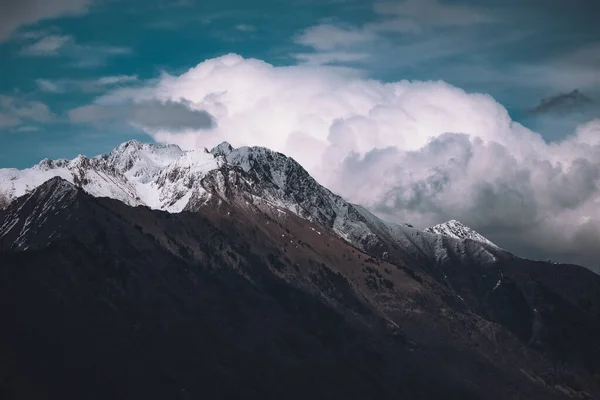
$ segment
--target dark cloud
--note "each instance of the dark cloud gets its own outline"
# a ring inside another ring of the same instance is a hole
[[[93,0],[3,0],[1,4],[0,21],[0,42],[6,40],[9,36],[21,26],[32,24],[40,20],[58,17],[68,15],[80,15],[87,11]]]
[[[528,110],[532,114],[566,114],[574,112],[587,112],[594,103],[592,99],[576,89],[571,92],[567,93],[561,93],[551,97],[542,99],[539,104],[535,108]]]
[[[153,100],[135,104],[132,109],[128,119],[134,124],[139,125],[150,129],[161,130],[180,131],[188,129],[211,129],[214,125],[214,121],[211,115],[207,112],[203,110],[194,110],[186,103],[168,101],[164,103],[157,100]]]
[[[68,115],[71,122],[76,123],[88,123],[92,124],[103,123],[128,123],[151,131],[166,130],[171,131],[196,130],[211,129],[215,123],[213,118],[207,111],[191,109],[187,102],[175,102],[171,101],[163,102],[156,100],[148,100],[126,105],[114,106],[88,105],[69,110]]]
[[[591,94],[585,93],[576,89],[572,91],[558,94],[542,99],[537,106],[529,109],[525,112],[521,122],[533,129],[544,134],[545,138],[549,141],[556,141],[573,132],[577,126],[600,116],[600,104],[596,99],[600,98],[600,90],[591,90]],[[597,80],[600,84],[600,75]]]

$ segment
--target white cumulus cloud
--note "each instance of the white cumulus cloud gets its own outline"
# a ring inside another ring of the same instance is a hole
[[[600,256],[597,244],[600,237],[600,120],[594,120],[580,127],[562,142],[549,144],[538,134],[511,120],[505,108],[488,95],[466,92],[443,82],[402,81],[387,83],[366,79],[352,70],[318,66],[298,66],[276,67],[261,61],[230,54],[205,61],[179,76],[164,75],[144,88],[116,90],[95,100],[98,106],[107,107],[134,101],[158,100],[184,103],[189,109],[206,111],[215,121],[209,129],[173,131],[156,127],[146,130],[158,141],[176,143],[185,148],[212,147],[225,139],[234,145],[263,145],[293,157],[322,183],[351,201],[363,204],[390,219],[410,222],[422,227],[455,217],[479,230],[495,242],[522,255],[540,257],[544,255],[595,267]]]

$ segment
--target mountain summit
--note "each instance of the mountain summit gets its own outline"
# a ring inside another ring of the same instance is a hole
[[[436,234],[440,234],[457,239],[468,239],[477,241],[498,248],[495,244],[474,230],[456,220],[451,220],[425,229],[424,231]]]

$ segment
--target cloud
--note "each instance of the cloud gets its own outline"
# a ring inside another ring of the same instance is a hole
[[[24,133],[33,132],[37,132],[41,130],[39,127],[33,126],[21,126],[14,131],[18,132],[22,132]]]
[[[145,128],[157,141],[176,143],[186,148],[211,147],[225,139],[235,145],[263,145],[294,157],[322,183],[351,201],[366,205],[388,219],[410,222],[422,228],[454,217],[478,230],[495,242],[522,255],[534,257],[547,257],[599,267],[600,195],[600,118],[588,122],[559,142],[548,143],[538,134],[511,120],[507,110],[489,95],[467,92],[443,82],[402,81],[387,83],[363,78],[351,70],[309,65],[276,67],[261,61],[231,54],[203,62],[179,76],[166,75],[142,88],[118,89],[98,98],[94,106],[115,108],[133,102],[151,102],[148,110],[155,114],[155,101],[181,103],[188,109],[204,110],[212,116],[213,124],[200,130],[181,124],[173,131],[167,126],[154,126]]]
[[[41,20],[54,18],[62,16],[74,16],[83,14],[87,12],[93,0],[54,0],[50,1],[44,0],[4,0],[2,3],[2,11],[0,14],[0,42],[5,40],[15,31],[21,26],[29,25],[37,22]]]
[[[369,52],[364,50],[364,46],[377,39],[377,35],[369,30],[348,26],[339,26],[328,24],[320,24],[306,29],[296,36],[294,40],[297,44],[311,48],[314,52],[303,52],[292,54],[293,57],[301,63],[313,65],[323,65],[348,64],[366,60],[369,56]]]
[[[12,96],[0,95],[0,126],[17,126],[24,120],[47,123],[55,120],[55,116],[50,110],[48,106],[42,102],[29,100]]]
[[[137,75],[117,75],[113,76],[108,76],[99,78],[92,83],[103,86],[110,85],[115,85],[134,82],[138,79]]]
[[[256,31],[256,27],[252,26],[254,25],[243,24],[239,24],[234,27],[239,31],[244,32],[252,32]]]
[[[158,100],[149,100],[134,105],[129,116],[129,121],[133,124],[141,127],[146,130],[155,131],[165,130],[174,131],[181,131],[190,129],[197,130],[203,130],[213,128],[214,124],[214,120],[208,112],[191,108],[188,102],[178,102],[170,101],[162,102]]]
[[[16,117],[13,115],[9,115],[2,113],[0,113],[0,128],[5,127],[11,127],[19,124],[20,120]]]
[[[91,68],[105,65],[110,58],[117,56],[130,55],[132,52],[131,48],[119,46],[95,45],[82,45],[78,44],[68,49],[64,56],[70,57],[74,62],[74,66],[82,68]]]
[[[569,52],[547,59],[542,62],[525,64],[527,63],[518,64],[511,70],[507,77],[509,81],[518,81],[526,84],[530,86],[547,87],[557,91],[565,92],[577,88],[581,88],[587,91],[600,92],[600,74],[597,73],[600,68],[600,60],[592,53],[589,46],[585,46],[573,52]],[[600,52],[600,45],[598,49]]]
[[[141,129],[151,132],[165,130],[176,132],[187,130],[206,130],[214,127],[214,121],[211,115],[206,111],[192,108],[188,102],[161,101],[153,99],[119,105],[100,105],[96,104],[78,107],[68,111],[69,120],[73,123],[87,123],[91,124],[104,123],[128,123]]]
[[[395,17],[391,21],[396,22],[397,25],[386,23],[392,29],[395,27],[402,31],[405,27],[410,31],[420,30],[424,28],[454,26],[470,26],[479,24],[495,22],[495,19],[486,11],[467,5],[448,2],[442,2],[438,0],[407,0],[400,2],[381,2],[375,3],[374,9],[376,13],[386,17]],[[410,21],[416,22],[416,25],[412,25]]]
[[[363,61],[369,58],[369,54],[367,53],[336,51],[325,51],[327,52],[305,53],[300,53],[292,54],[297,61],[304,64],[313,65],[323,65],[346,64]]]
[[[112,122],[118,119],[122,115],[123,111],[117,108],[99,106],[97,105],[85,105],[87,106],[82,106],[71,109],[67,112],[69,120],[73,123],[79,124],[86,123],[96,123],[106,121]]]
[[[558,61],[564,65],[575,65],[583,67],[594,68],[598,68],[600,65],[600,42],[593,42],[595,43],[590,43],[563,55]]]
[[[295,42],[302,45],[308,46],[320,51],[328,51],[344,47],[351,47],[358,44],[363,44],[374,40],[378,37],[374,33],[367,30],[363,30],[354,28],[347,28],[336,26],[329,24],[322,24],[307,28],[300,34],[296,37]]]
[[[20,53],[21,55],[30,56],[51,56],[58,55],[59,49],[66,45],[69,42],[73,40],[70,36],[58,35],[52,35],[43,38],[36,42],[23,48]]]
[[[63,93],[73,91],[79,91],[89,93],[104,91],[112,87],[132,84],[138,81],[137,75],[115,75],[113,76],[107,76],[94,79],[60,79],[56,80],[38,79],[37,78],[36,83],[39,89],[45,92],[54,93]]]
[[[72,36],[52,34],[38,39],[34,42],[23,47],[19,53],[21,56],[34,57],[63,56],[73,60],[75,66],[82,67],[95,67],[104,65],[108,59],[115,56],[126,55],[132,52],[130,48],[117,46],[79,44]]]
[[[36,83],[40,90],[47,92],[58,93],[62,92],[61,85],[58,84],[52,81],[43,79],[38,79],[37,78]]]
[[[536,107],[529,111],[533,114],[567,114],[575,112],[584,112],[595,103],[589,97],[582,93],[577,89],[576,89],[568,93],[560,93],[549,98],[543,98]]]
[[[457,48],[465,48],[464,41],[457,45],[461,38],[455,30],[495,22],[489,12],[465,5],[442,2],[438,0],[407,0],[400,2],[376,2],[373,7],[376,18],[361,25],[323,23],[306,28],[293,37],[295,43],[312,49],[313,53],[300,52],[291,55],[303,63],[317,64],[352,63],[366,58],[375,53],[383,54],[388,63],[391,53],[401,55],[403,59],[412,58],[406,62],[413,63],[417,60],[411,57],[415,53],[418,59],[430,59],[445,55],[456,54]],[[392,36],[401,34],[419,35],[439,29],[446,29],[441,41],[437,37],[433,40],[419,40],[401,44],[396,43]],[[446,43],[439,53],[434,49],[426,48],[433,43]],[[448,32],[448,28],[454,28],[453,32]],[[414,47],[417,51],[411,53]]]

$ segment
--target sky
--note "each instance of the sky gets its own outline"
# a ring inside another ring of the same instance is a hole
[[[283,152],[299,161],[318,181],[351,201],[363,204],[386,219],[426,227],[455,217],[516,254],[600,267],[600,69],[600,7],[595,0],[404,0],[388,1],[342,0],[171,1],[159,0],[4,0],[0,17],[0,168],[26,168],[43,159],[103,154],[128,139],[175,143],[185,148],[213,147],[225,139],[234,145],[261,145]]]

